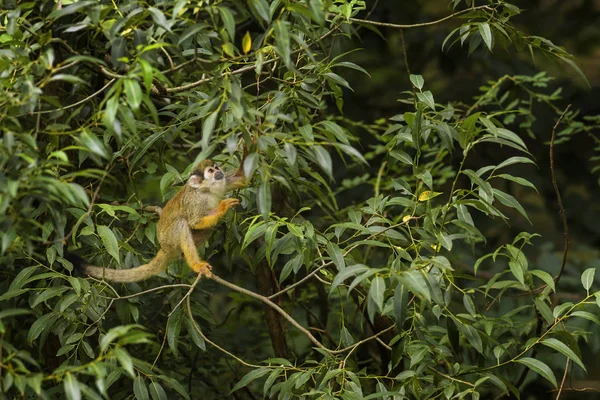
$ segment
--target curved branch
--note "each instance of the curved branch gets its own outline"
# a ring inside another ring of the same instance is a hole
[[[87,101],[98,95],[111,85],[115,80],[115,78],[112,78],[112,79],[108,81],[109,82],[97,91],[88,96],[81,100],[72,104],[59,108],[51,110],[36,111],[31,113],[32,114],[42,114],[53,113],[53,112],[65,110],[70,108],[75,107],[86,102]]]
[[[387,27],[401,29],[407,29],[427,26],[434,25],[453,18],[459,15],[476,10],[482,9],[486,9],[490,11],[495,11],[495,9],[487,5],[483,5],[462,10],[437,20],[433,21],[426,22],[413,24],[398,24],[373,21],[365,19],[353,18],[348,18],[349,21],[377,26]]]

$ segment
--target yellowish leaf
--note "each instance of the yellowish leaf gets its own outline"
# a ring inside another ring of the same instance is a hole
[[[247,31],[245,35],[243,36],[242,41],[242,49],[244,53],[245,54],[246,54],[251,50],[252,44],[252,40],[250,35],[248,31]]]
[[[441,192],[439,192],[431,191],[428,190],[421,193],[418,198],[418,201],[426,201],[431,199],[443,193]]]

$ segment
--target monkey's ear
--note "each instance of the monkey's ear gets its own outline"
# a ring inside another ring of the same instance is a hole
[[[188,180],[188,185],[195,189],[199,188],[203,180],[204,179],[200,176],[196,174],[192,174]]]

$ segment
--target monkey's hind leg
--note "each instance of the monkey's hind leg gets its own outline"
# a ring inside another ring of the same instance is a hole
[[[210,278],[212,275],[212,266],[208,262],[201,260],[197,252],[192,233],[189,227],[187,225],[181,232],[180,245],[187,263],[192,270],[201,275],[204,275]]]
[[[239,205],[239,199],[230,198],[222,200],[217,208],[209,213],[208,215],[200,219],[199,223],[193,226],[192,228],[197,230],[204,229],[212,228],[218,223],[219,219],[223,217],[227,212],[231,208],[235,206]]]

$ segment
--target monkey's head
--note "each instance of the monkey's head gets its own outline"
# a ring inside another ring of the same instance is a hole
[[[206,159],[197,164],[188,181],[188,185],[194,189],[205,191],[225,191],[226,182],[225,175],[218,165],[213,162],[212,160]]]

